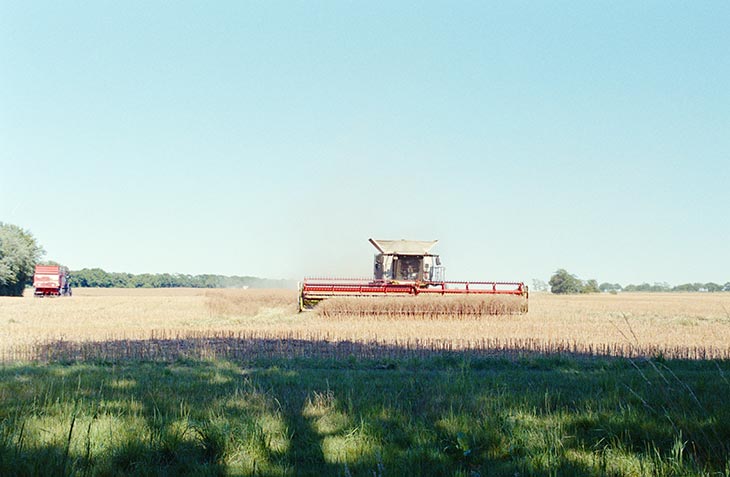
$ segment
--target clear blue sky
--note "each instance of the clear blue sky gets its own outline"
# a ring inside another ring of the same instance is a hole
[[[706,1],[324,2],[0,1],[0,6],[0,220],[30,229],[52,258],[73,268],[100,267],[110,271],[212,273],[294,279],[306,275],[369,275],[374,251],[367,238],[438,240],[449,279],[546,280],[559,267],[582,277],[621,283],[711,281],[730,282],[730,1]]]

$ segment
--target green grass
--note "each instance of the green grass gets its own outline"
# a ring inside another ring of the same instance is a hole
[[[166,363],[141,362],[54,364],[11,364],[0,368],[0,475],[128,476],[133,475],[388,476],[659,476],[730,475],[730,362],[677,362],[525,357],[516,359],[490,358],[472,359],[456,354],[398,360],[271,359],[245,362],[185,360]]]

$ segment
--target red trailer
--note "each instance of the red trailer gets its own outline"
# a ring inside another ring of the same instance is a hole
[[[72,292],[69,283],[69,276],[67,267],[57,266],[36,265],[33,285],[35,289],[34,294],[36,297],[55,296],[71,296]]]

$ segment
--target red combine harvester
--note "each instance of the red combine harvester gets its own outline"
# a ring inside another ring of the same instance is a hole
[[[72,292],[69,283],[69,276],[67,267],[57,266],[36,265],[33,285],[35,289],[34,296],[38,297],[55,296],[71,296]]]
[[[352,279],[306,278],[299,285],[299,311],[311,309],[323,300],[335,297],[433,296],[484,295],[508,295],[522,297],[525,301],[523,312],[527,310],[528,287],[522,282],[466,281],[446,281],[444,268],[438,255],[429,252],[438,241],[376,240],[370,238],[370,243],[380,252],[375,255],[373,279]]]

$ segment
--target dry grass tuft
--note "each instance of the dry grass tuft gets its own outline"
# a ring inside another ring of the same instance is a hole
[[[315,310],[319,316],[327,318],[348,317],[356,317],[393,320],[410,319],[432,320],[443,319],[452,320],[469,319],[482,316],[519,314],[526,312],[527,302],[523,297],[498,295],[465,295],[461,296],[373,297],[337,297],[325,300],[316,306]]]

